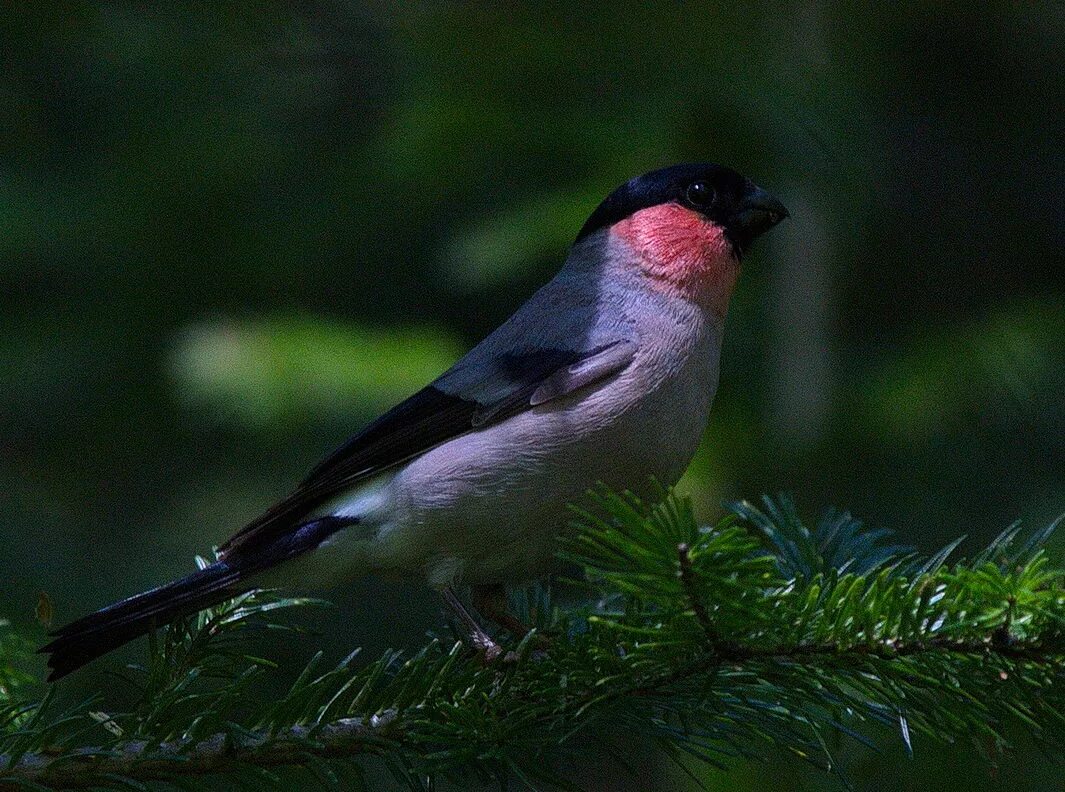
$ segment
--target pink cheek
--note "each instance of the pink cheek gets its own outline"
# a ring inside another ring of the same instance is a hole
[[[721,228],[695,212],[675,204],[666,204],[642,210],[615,225],[613,231],[640,259],[655,288],[683,296],[723,312],[735,282],[738,267],[730,244]]]

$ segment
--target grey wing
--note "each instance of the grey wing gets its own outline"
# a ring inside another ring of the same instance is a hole
[[[636,350],[636,344],[629,341],[619,341],[607,345],[597,352],[556,370],[542,381],[532,393],[529,399],[530,406],[536,406],[572,393],[586,386],[594,383],[624,368],[631,362]]]
[[[287,532],[317,506],[361,480],[399,464],[453,438],[497,422],[526,409],[569,394],[617,373],[630,363],[637,346],[627,338],[615,338],[584,350],[560,347],[541,347],[488,355],[489,348],[478,347],[445,375],[375,420],[312,470],[296,490],[232,537],[218,551],[224,555],[244,551],[254,552]]]

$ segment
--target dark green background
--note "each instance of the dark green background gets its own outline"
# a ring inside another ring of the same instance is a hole
[[[1065,13],[1052,3],[661,3],[448,4],[307,2],[179,6],[19,3],[6,5],[0,46],[0,612],[31,632],[38,591],[50,593],[60,622],[190,569],[194,552],[206,552],[300,478],[313,462],[369,418],[427,381],[509,313],[557,268],[573,235],[601,197],[631,175],[677,161],[712,160],[733,166],[782,198],[793,215],[748,257],[729,321],[719,395],[703,448],[683,484],[708,519],[720,514],[722,500],[787,489],[809,514],[834,503],[928,550],[963,532],[982,542],[1017,517],[1041,524],[1065,509],[1065,304],[1062,122]],[[418,587],[368,581],[329,594],[341,607],[314,622],[333,657],[351,647],[416,646],[441,617],[434,599]],[[946,751],[917,740],[918,762],[851,752],[847,759],[858,787],[1056,789],[1027,753],[1007,759],[996,775],[966,750]],[[815,788],[824,781],[797,763],[707,775],[711,789]],[[110,657],[70,681],[71,695],[95,688],[121,660]],[[678,772],[649,759],[639,771],[669,789],[686,783]]]

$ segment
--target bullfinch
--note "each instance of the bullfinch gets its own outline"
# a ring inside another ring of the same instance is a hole
[[[318,464],[294,490],[219,546],[215,562],[183,578],[120,601],[62,627],[45,647],[53,681],[158,626],[261,586],[315,587],[350,577],[379,572],[422,579],[444,596],[485,652],[499,651],[455,592],[470,586],[474,610],[520,636],[526,628],[505,609],[505,587],[542,577],[552,569],[557,539],[567,523],[567,505],[599,482],[617,490],[642,491],[652,479],[669,486],[679,479],[699,445],[717,386],[724,322],[743,256],[754,239],[789,215],[781,202],[732,169],[712,164],[681,164],[638,176],[613,191],[592,213],[579,232],[560,271],[507,320],[434,381],[370,423]]]

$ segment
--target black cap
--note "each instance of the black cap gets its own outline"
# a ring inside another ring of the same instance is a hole
[[[676,165],[650,172],[632,179],[612,192],[591,215],[577,236],[578,241],[600,229],[615,224],[642,209],[668,203],[677,203],[702,214],[723,228],[737,254],[742,254],[756,237],[767,231],[789,215],[785,207],[775,198],[732,169],[709,163],[692,163]]]

